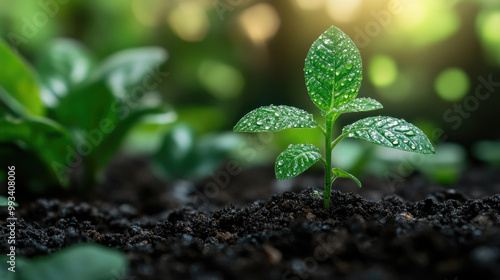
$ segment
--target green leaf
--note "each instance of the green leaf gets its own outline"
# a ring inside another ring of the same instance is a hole
[[[360,180],[353,175],[341,169],[337,168],[333,168],[332,171],[333,177],[334,175],[334,180],[339,177],[348,178],[354,180],[359,187],[362,187]]]
[[[0,117],[4,117],[8,115],[15,117],[27,117],[27,113],[25,108],[11,95],[0,85]]]
[[[11,266],[9,263],[10,259],[9,260],[10,257],[6,254],[11,252],[8,252],[5,254],[0,255],[0,279],[5,280],[18,280],[17,267],[19,264],[20,259],[21,261],[21,257],[17,256],[16,257],[16,266],[15,271],[17,272],[13,272],[8,270]]]
[[[382,104],[375,100],[370,98],[357,98],[348,103],[343,105],[339,108],[335,110],[337,113],[341,113],[358,112],[369,111],[381,109],[383,108]]]
[[[3,196],[0,196],[0,207],[7,207],[9,206],[8,202],[9,202],[8,198]],[[16,205],[17,207],[17,204]]]
[[[336,27],[332,26],[319,37],[312,45],[307,55],[304,68],[306,84],[310,97],[317,107],[328,113],[334,109],[350,102],[357,96],[361,84],[362,76],[362,63],[360,54],[357,48],[353,42],[349,37]]]
[[[38,86],[33,74],[32,70],[24,60],[20,57],[8,46],[6,42],[0,39],[0,59],[1,63],[0,72],[0,84],[12,97],[18,101],[29,114],[36,115],[44,115],[45,109],[40,99]]]
[[[272,105],[270,106],[264,106],[252,111],[246,115],[237,123],[233,129],[234,131],[245,132],[255,132],[278,131],[291,128],[313,128],[317,126],[317,124],[312,115],[305,111],[294,107],[282,105],[276,106]]]
[[[119,99],[123,99],[133,94],[137,95],[137,91],[151,91],[157,88],[162,81],[166,78],[167,74],[160,72],[158,66],[165,62],[168,58],[168,54],[163,48],[155,47],[140,48],[122,51],[114,54],[106,59],[99,68],[93,78],[96,80],[106,80],[111,88],[113,94]],[[141,86],[136,90],[134,86]]]
[[[115,98],[104,81],[90,84],[84,87],[81,87],[65,96],[61,100],[59,105],[54,109],[55,119],[66,127],[72,130],[82,131],[86,133],[91,133],[96,130],[100,130],[100,127],[103,126],[104,122],[108,123],[115,124],[118,118],[118,114],[123,113],[120,102]]]
[[[165,134],[161,147],[155,154],[155,160],[161,168],[164,175],[165,175],[170,179],[175,178],[184,177],[189,173],[196,161],[190,164],[192,157],[193,150],[195,149],[196,141],[195,133],[191,127],[183,124],[178,124]]]
[[[108,129],[111,131],[102,131],[102,139],[88,157],[88,159],[92,161],[96,169],[101,169],[108,163],[119,148],[123,140],[132,127],[140,121],[145,116],[165,113],[165,109],[158,107],[152,108],[141,108],[133,111],[128,114],[121,120]]]
[[[20,280],[66,280],[70,279],[75,280],[120,280],[125,278],[128,268],[128,262],[126,256],[120,251],[99,245],[95,244],[77,244],[48,256],[37,257],[32,260],[27,260],[16,270],[16,274],[19,274]]]
[[[42,84],[42,97],[45,103],[50,106],[56,106],[59,99],[79,85],[86,81],[94,67],[94,59],[88,50],[82,45],[76,41],[69,39],[58,39],[51,42],[38,53],[38,57],[36,67],[39,73]]]
[[[382,116],[365,118],[343,128],[342,137],[348,137],[361,139],[373,143],[383,146],[407,151],[425,154],[434,154],[435,152],[434,148],[425,134],[420,129],[404,120],[391,117],[383,117]]]
[[[233,133],[229,134],[224,133],[210,134],[204,136],[200,138],[196,137],[195,133],[192,127],[184,124],[179,124],[172,127],[172,129],[165,134],[162,145],[155,155],[155,161],[156,165],[168,179],[177,179],[181,178],[198,179],[207,177],[217,171],[224,159],[232,152],[237,150],[244,143],[242,137]]]
[[[18,143],[19,142],[29,150],[40,158],[52,175],[59,179],[59,182],[63,185],[68,184],[67,179],[63,174],[67,165],[66,161],[67,151],[73,147],[73,143],[69,134],[66,130],[56,123],[50,120],[41,117],[37,118],[28,119],[14,119],[8,118],[4,119],[0,119],[0,142]],[[61,167],[56,170],[55,166]]]
[[[275,166],[275,170],[276,176],[278,180],[283,180],[291,178],[296,176],[300,174],[306,170],[310,167],[321,158],[321,153],[319,149],[314,146],[310,144],[298,144],[296,145],[291,145],[284,151],[277,158]]]

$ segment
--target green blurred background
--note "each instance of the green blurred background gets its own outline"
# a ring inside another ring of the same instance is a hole
[[[310,100],[304,84],[303,72],[304,60],[310,46],[317,37],[331,25],[337,26],[353,39],[360,50],[364,65],[364,78],[359,96],[376,98],[384,105],[384,109],[374,113],[346,115],[337,122],[342,126],[369,115],[378,114],[404,118],[422,128],[434,143],[446,142],[443,149],[438,149],[437,164],[464,166],[464,160],[481,160],[497,166],[500,157],[498,105],[500,101],[500,2],[489,0],[442,0],[298,0],[276,1],[226,0],[68,0],[12,1],[0,0],[0,35],[30,61],[47,42],[60,37],[73,38],[83,43],[101,59],[119,50],[143,46],[161,46],[169,52],[169,59],[162,69],[170,74],[158,89],[164,102],[175,108],[178,122],[190,124],[198,134],[227,131],[247,112],[259,106],[271,104],[287,104],[319,113]],[[315,131],[302,130],[278,133],[264,147],[258,146],[261,156],[254,161],[269,162],[289,143],[321,143],[320,134]],[[125,147],[130,151],[156,150],[166,128],[143,125],[135,128]],[[366,153],[364,144],[346,142],[336,160],[352,170]],[[386,162],[392,155],[385,150],[372,152]]]

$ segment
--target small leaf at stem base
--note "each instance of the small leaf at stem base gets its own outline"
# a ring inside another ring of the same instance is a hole
[[[354,180],[359,187],[362,187],[360,180],[353,175],[341,169],[337,168],[333,168],[332,171],[333,177],[334,175],[334,180],[339,177],[348,178]]]

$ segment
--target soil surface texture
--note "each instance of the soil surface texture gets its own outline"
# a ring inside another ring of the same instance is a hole
[[[334,185],[330,208],[326,210],[312,186],[319,190],[322,183],[321,174],[311,174],[279,183],[274,179],[272,167],[253,168],[235,176],[226,176],[222,172],[213,178],[194,183],[189,181],[164,182],[152,173],[146,159],[118,158],[106,173],[104,183],[85,197],[62,194],[56,198],[20,198],[18,210],[17,255],[31,257],[49,254],[76,243],[93,242],[116,248],[126,253],[131,265],[127,280],[152,279],[214,280],[221,279],[411,279],[500,279],[500,193],[500,177],[493,171],[470,168],[453,188],[446,188],[428,182],[416,174],[389,188],[386,181],[369,177],[362,179],[364,187],[360,189],[350,181],[339,180]],[[1,251],[6,252],[8,229],[5,224],[6,212],[1,210]]]

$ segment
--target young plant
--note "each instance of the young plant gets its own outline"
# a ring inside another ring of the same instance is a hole
[[[336,27],[333,26],[326,31],[313,43],[306,57],[304,70],[307,89],[313,102],[321,111],[324,121],[324,125],[320,125],[313,119],[313,115],[301,109],[284,105],[274,106],[266,106],[253,110],[242,118],[234,127],[234,131],[245,132],[262,132],[277,131],[294,128],[319,128],[325,137],[325,155],[322,159],[321,151],[316,147],[310,144],[289,145],[287,149],[278,156],[275,165],[275,172],[278,180],[285,180],[299,175],[318,161],[322,162],[325,167],[324,207],[328,208],[330,203],[331,185],[336,178],[343,177],[352,179],[361,187],[360,181],[353,175],[338,168],[332,168],[332,150],[342,139],[347,137],[360,139],[383,146],[416,153],[431,154],[435,152],[433,147],[426,135],[418,128],[404,120],[391,117],[380,116],[365,118],[344,127],[341,134],[332,141],[332,129],[335,122],[340,115],[344,113],[369,111],[383,108],[379,102],[369,98],[356,98],[361,84],[362,76],[362,63],[359,51],[353,42],[349,37]]]

